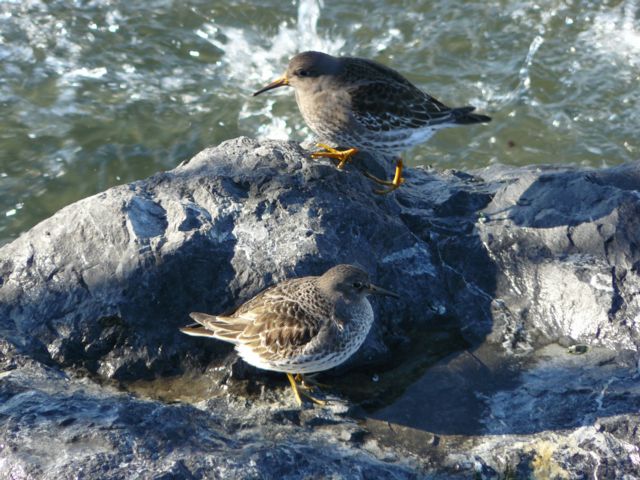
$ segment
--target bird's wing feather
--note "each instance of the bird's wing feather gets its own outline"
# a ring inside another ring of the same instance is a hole
[[[208,336],[236,344],[251,347],[253,351],[268,359],[276,358],[283,354],[303,347],[317,335],[321,326],[321,318],[306,310],[296,299],[290,298],[285,287],[290,287],[293,282],[300,282],[305,279],[297,279],[270,287],[239,307],[235,312],[225,316],[216,316],[193,312],[189,315],[200,325],[184,327],[182,332],[195,336]]]
[[[360,82],[349,89],[352,111],[355,119],[371,130],[387,131],[401,129],[421,128],[427,126],[434,126],[453,121],[454,117],[451,109],[434,98],[420,90],[407,81],[403,82],[395,81],[393,82],[374,80]],[[402,101],[398,101],[399,97]]]
[[[264,355],[270,358],[275,358],[286,352],[290,352],[303,347],[307,344],[318,334],[321,324],[321,319],[308,310],[296,299],[289,298],[285,289],[279,288],[274,288],[262,295],[260,299],[253,298],[252,312],[259,308],[259,314],[255,316],[253,322],[245,328],[239,338],[242,343],[250,344],[255,348],[264,349]]]
[[[238,337],[246,327],[246,323],[232,319],[231,317],[209,315],[204,313],[192,312],[189,316],[198,323],[189,325],[180,329],[183,333],[193,336],[210,337],[234,343],[238,343]]]

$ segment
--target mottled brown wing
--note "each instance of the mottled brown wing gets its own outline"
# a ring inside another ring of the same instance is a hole
[[[349,90],[353,114],[357,121],[361,123],[371,130],[383,131],[418,128],[451,122],[453,118],[452,110],[434,98],[421,91],[409,83],[373,81],[359,84]]]
[[[315,287],[306,278],[302,278],[289,281],[264,291],[261,295],[251,300],[251,305],[246,305],[251,312],[257,312],[253,322],[245,328],[240,337],[241,342],[261,353],[264,357],[277,358],[299,350],[309,343],[319,332],[322,319],[307,308],[300,301],[305,291],[309,291]],[[243,316],[247,314],[244,305],[236,314]]]
[[[299,350],[309,343],[319,332],[322,319],[303,307],[298,298],[292,298],[291,290],[299,291],[305,288],[305,279],[297,279],[292,281],[267,289],[234,312],[233,317],[238,317],[244,320],[252,320],[238,337],[239,342],[253,349],[255,353],[265,358],[274,359],[291,352]],[[307,284],[307,288],[312,288],[312,284]]]

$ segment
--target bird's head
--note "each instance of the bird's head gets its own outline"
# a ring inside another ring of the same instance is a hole
[[[284,75],[252,94],[255,96],[272,89],[284,86],[291,86],[295,88],[305,88],[310,86],[317,78],[328,75],[334,75],[338,73],[340,69],[340,59],[324,53],[312,51],[307,51],[296,55],[291,59]]]
[[[351,265],[341,264],[330,269],[321,276],[318,281],[318,287],[331,295],[341,295],[351,301],[363,299],[366,295],[373,294],[392,297],[399,298],[397,294],[372,284],[368,274],[360,268]]]

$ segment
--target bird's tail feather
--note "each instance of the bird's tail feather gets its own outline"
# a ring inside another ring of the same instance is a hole
[[[181,332],[191,336],[202,337],[215,338],[215,333],[211,331],[196,323],[179,328]]]
[[[485,115],[472,113],[476,108],[472,106],[464,106],[466,107],[454,108],[452,111],[456,124],[464,124],[485,123],[491,121],[491,117]]]
[[[203,313],[194,312],[190,314],[191,318],[198,322],[181,328],[180,331],[188,335],[213,338],[234,343],[237,343],[237,337],[241,334],[244,329],[244,325],[231,321],[228,317],[208,315]]]

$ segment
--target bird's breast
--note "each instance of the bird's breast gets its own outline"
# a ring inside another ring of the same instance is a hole
[[[299,109],[306,123],[312,131],[324,139],[338,143],[344,141],[343,137],[344,133],[349,131],[350,111],[348,100],[344,95],[329,88],[320,88],[301,92],[296,91],[296,98]]]
[[[366,300],[350,305],[349,316],[341,321],[342,326],[339,330],[338,337],[340,342],[344,342],[345,345],[350,345],[350,349],[356,350],[364,340],[370,329],[374,319],[373,310],[369,301],[365,299]]]

